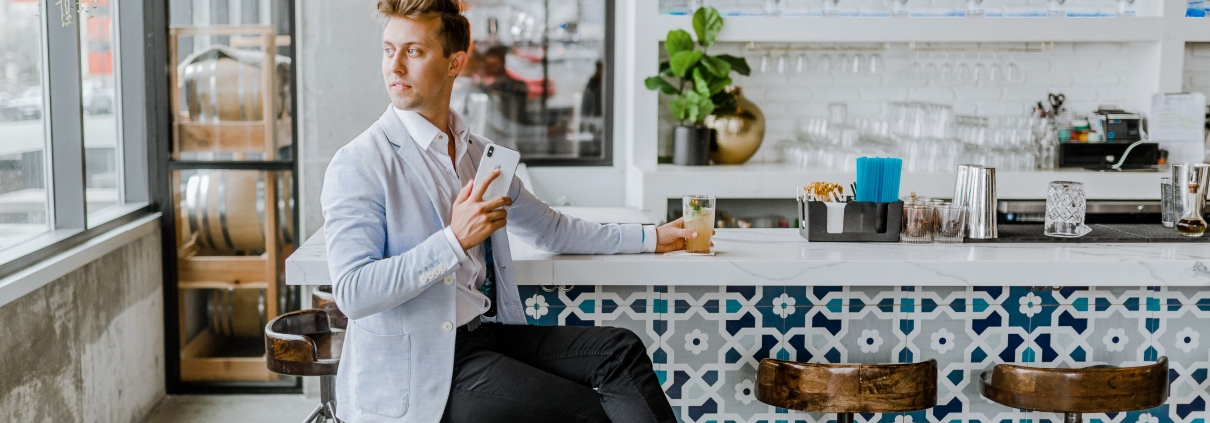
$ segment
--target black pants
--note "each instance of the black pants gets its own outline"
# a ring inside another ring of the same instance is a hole
[[[658,381],[641,339],[630,330],[610,327],[535,326],[484,324],[476,330],[468,332],[461,328],[457,334],[452,386],[442,422],[612,422],[621,423],[656,422],[667,423],[676,422],[669,403]]]

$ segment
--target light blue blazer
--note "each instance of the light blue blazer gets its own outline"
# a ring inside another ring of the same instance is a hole
[[[321,198],[334,298],[339,308],[350,318],[337,377],[337,416],[345,422],[438,422],[442,416],[450,390],[455,339],[455,292],[452,277],[460,265],[455,252],[440,232],[446,226],[455,193],[439,192],[423,161],[422,152],[390,106],[375,124],[336,152],[326,172]],[[508,195],[515,200],[509,210],[508,231],[497,231],[492,235],[498,303],[498,321],[507,324],[526,324],[512,267],[508,232],[542,249],[558,253],[583,254],[639,253],[643,244],[641,225],[600,225],[560,214],[528,192],[515,177]],[[486,139],[472,135],[468,153],[476,169]]]

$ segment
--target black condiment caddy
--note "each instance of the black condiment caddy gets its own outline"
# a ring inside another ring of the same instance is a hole
[[[844,203],[842,232],[828,233],[828,207],[825,202],[798,200],[798,210],[800,222],[799,232],[801,236],[811,242],[899,242],[903,219],[903,202],[862,202],[850,201]]]

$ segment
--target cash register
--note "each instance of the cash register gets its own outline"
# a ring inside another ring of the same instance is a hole
[[[1160,150],[1157,143],[1142,142],[1141,118],[1138,114],[1130,113],[1120,110],[1103,108],[1096,111],[1090,118],[1091,129],[1100,134],[1103,141],[1097,142],[1065,142],[1059,144],[1058,158],[1060,167],[1078,167],[1099,170],[1127,170],[1148,169],[1157,164],[1160,158]]]

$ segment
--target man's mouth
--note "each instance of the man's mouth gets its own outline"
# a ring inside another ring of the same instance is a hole
[[[400,91],[406,90],[412,88],[412,86],[401,82],[393,82],[388,85],[391,90]]]

